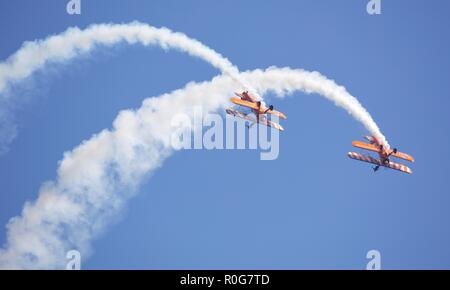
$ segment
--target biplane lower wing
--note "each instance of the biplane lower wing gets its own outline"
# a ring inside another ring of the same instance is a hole
[[[235,104],[242,106],[247,107],[251,109],[258,110],[260,109],[257,103],[255,103],[237,98],[233,97],[229,100]],[[287,119],[287,117],[282,113],[278,111],[274,110],[268,110],[266,113],[278,116],[279,117],[285,119]]]
[[[408,167],[402,164],[397,163],[393,162],[390,161],[388,164],[384,164],[378,160],[370,156],[368,156],[353,152],[348,152],[348,154],[347,154],[349,158],[369,163],[377,165],[377,166],[381,166],[389,168],[400,171],[409,174],[413,173],[412,172],[412,170]]]
[[[353,141],[352,144],[352,146],[363,149],[379,153],[381,151],[380,150],[377,146],[363,142],[359,141]],[[414,162],[414,158],[410,156],[407,154],[400,152],[393,152],[391,149],[390,154],[390,155],[407,161]]]
[[[284,128],[279,124],[266,119],[265,118],[263,119],[260,118],[259,121],[259,123],[267,126],[270,127],[277,129],[280,131],[284,131]]]
[[[226,109],[226,113],[230,115],[244,119],[253,123],[257,123],[256,119],[248,115],[238,111],[230,109]],[[277,129],[281,131],[284,131],[284,129],[280,124],[270,121],[266,119],[261,119],[260,117],[259,121],[259,125],[260,124]]]
[[[253,123],[256,123],[256,120],[250,116],[248,116],[248,115],[238,111],[230,109],[226,109],[226,113],[230,115],[244,119],[249,121]]]

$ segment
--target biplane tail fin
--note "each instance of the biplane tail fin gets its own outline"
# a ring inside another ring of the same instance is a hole
[[[375,137],[373,136],[369,136],[367,135],[362,137],[372,144],[376,143],[377,141]]]

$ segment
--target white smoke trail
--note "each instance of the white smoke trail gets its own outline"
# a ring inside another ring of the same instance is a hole
[[[117,214],[145,177],[152,173],[173,151],[170,145],[169,138],[175,129],[170,126],[172,117],[180,113],[190,114],[185,109],[197,104],[207,111],[214,111],[224,106],[234,88],[234,82],[230,77],[222,75],[214,78],[211,82],[191,83],[184,88],[162,96],[145,99],[138,110],[127,110],[120,112],[113,124],[113,129],[100,132],[71,151],[66,153],[59,165],[56,181],[45,183],[40,190],[38,199],[34,202],[26,204],[21,215],[12,219],[7,226],[7,243],[0,253],[0,268],[64,268],[65,254],[70,249],[79,249],[85,257],[90,251],[90,243],[105,227],[113,216]],[[318,73],[286,68],[271,68],[242,73],[240,77],[252,84],[261,92],[274,91],[280,95],[298,90],[310,93],[318,93],[333,101],[361,121],[369,119],[369,125],[363,124],[375,135],[382,135],[367,113],[346,90]]]
[[[256,76],[257,82],[251,76],[249,82],[253,85],[255,89],[259,91],[263,94],[266,89],[273,89],[281,96],[286,93],[289,93],[296,90],[302,90],[308,93],[316,93],[321,95],[333,102],[339,107],[344,109],[355,119],[361,123],[373,135],[387,148],[389,148],[389,144],[377,125],[368,112],[355,97],[348,93],[345,87],[337,85],[333,80],[329,80],[318,72],[310,72],[299,69],[293,70],[289,68],[285,68],[279,69],[274,67],[266,70],[267,71],[257,70],[253,71],[251,75]],[[243,78],[246,78],[244,73]]]
[[[8,146],[16,134],[15,125],[10,116],[11,115],[9,103],[14,101],[9,98],[5,92],[11,85],[28,78],[35,72],[44,68],[47,64],[66,62],[78,56],[89,52],[99,45],[110,46],[123,42],[130,44],[140,43],[145,46],[156,45],[166,48],[174,48],[204,60],[225,74],[229,75],[240,85],[244,88],[254,91],[251,87],[241,81],[236,77],[239,72],[229,61],[218,53],[196,40],[189,38],[184,34],[172,31],[166,28],[157,28],[138,22],[127,24],[98,24],[90,26],[84,30],[73,27],[58,35],[49,36],[47,39],[25,42],[21,48],[0,65],[0,154],[6,151]]]
[[[142,180],[157,168],[172,152],[168,140],[174,128],[170,128],[170,120],[176,114],[184,112],[188,106],[201,105],[207,111],[217,110],[227,102],[228,97],[236,87],[236,82],[245,88],[249,88],[248,83],[255,85],[259,92],[273,90],[281,95],[297,90],[321,94],[346,110],[372,133],[387,144],[384,137],[366,110],[343,88],[318,73],[299,70],[271,68],[265,71],[258,70],[241,74],[227,59],[197,41],[164,28],[158,29],[144,24],[134,23],[123,25],[94,25],[85,30],[72,28],[60,35],[52,36],[42,41],[29,42],[5,62],[0,64],[0,94],[11,84],[25,79],[37,70],[44,68],[47,63],[68,61],[82,53],[90,52],[97,45],[113,45],[122,41],[132,44],[138,42],[146,45],[157,44],[163,47],[173,47],[205,60],[227,75],[214,78],[211,82],[189,84],[183,89],[155,98],[147,98],[140,109],[123,111],[116,119],[112,130],[104,130],[65,155],[59,166],[56,181],[43,184],[36,201],[25,205],[21,215],[12,219],[7,226],[7,242],[0,252],[0,268],[63,268],[66,251],[73,248],[81,250],[85,256],[89,254],[91,241],[100,233],[131,196]],[[0,108],[7,113],[7,107]]]

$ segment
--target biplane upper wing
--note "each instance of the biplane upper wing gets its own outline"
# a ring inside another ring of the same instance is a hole
[[[259,107],[257,103],[255,103],[237,98],[232,97],[231,99],[229,100],[235,104],[246,107],[256,110],[259,110]],[[270,114],[275,115],[281,118],[286,119],[288,118],[282,113],[278,111],[274,110],[268,110],[267,113]]]
[[[414,162],[414,158],[411,156],[405,153],[401,152],[399,152],[397,151],[396,153],[392,152],[391,155],[392,156],[402,159],[407,161]]]
[[[235,104],[247,107],[253,109],[258,110],[259,108],[257,104],[249,101],[244,100],[237,98],[233,97],[229,100]]]
[[[268,110],[267,113],[278,116],[278,117],[283,119],[287,119],[287,117],[281,112],[274,110]]]
[[[396,170],[406,173],[411,174],[412,170],[408,167],[402,164],[397,163],[393,162],[390,161],[388,164],[384,164],[378,160],[370,156],[366,156],[358,153],[352,152],[350,152],[346,155],[350,158],[361,161],[374,164],[380,166],[382,166]]]
[[[243,113],[235,110],[230,109],[226,109],[226,113],[249,121],[253,123],[257,123],[258,122],[254,118]],[[259,120],[259,124],[266,125],[264,126],[272,127],[281,131],[284,131],[284,129],[280,124],[270,121],[269,120],[260,118]]]
[[[355,147],[367,150],[376,152],[380,152],[380,150],[377,146],[363,142],[359,141],[353,141],[352,144]],[[393,152],[391,149],[389,152],[391,156],[393,156],[407,161],[414,162],[414,158],[411,156],[402,152]]]
[[[352,146],[363,149],[375,152],[380,152],[380,150],[377,146],[363,142],[359,141],[353,141],[352,144]]]

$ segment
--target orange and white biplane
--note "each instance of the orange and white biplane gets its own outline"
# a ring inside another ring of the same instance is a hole
[[[353,141],[352,144],[355,147],[375,152],[377,152],[379,156],[379,160],[370,156],[357,153],[353,152],[348,152],[348,157],[357,160],[374,164],[373,170],[376,171],[382,166],[388,168],[394,169],[406,173],[411,174],[412,170],[405,165],[398,163],[393,162],[389,160],[390,156],[402,159],[407,161],[414,162],[414,158],[404,153],[400,152],[395,148],[391,150],[387,148],[381,144],[378,139],[373,136],[365,136],[364,138],[370,142],[368,143],[357,141]]]
[[[231,102],[237,105],[245,107],[250,109],[252,113],[256,116],[256,119],[252,117],[247,113],[236,110],[230,108],[226,109],[226,113],[236,117],[240,117],[249,121],[253,124],[262,124],[269,127],[272,127],[281,131],[284,131],[284,128],[279,124],[271,121],[265,116],[268,114],[274,115],[280,118],[287,119],[287,117],[282,113],[274,110],[272,104],[267,108],[265,104],[249,94],[248,91],[245,91],[241,93],[235,93],[239,98],[234,97],[230,98]]]

